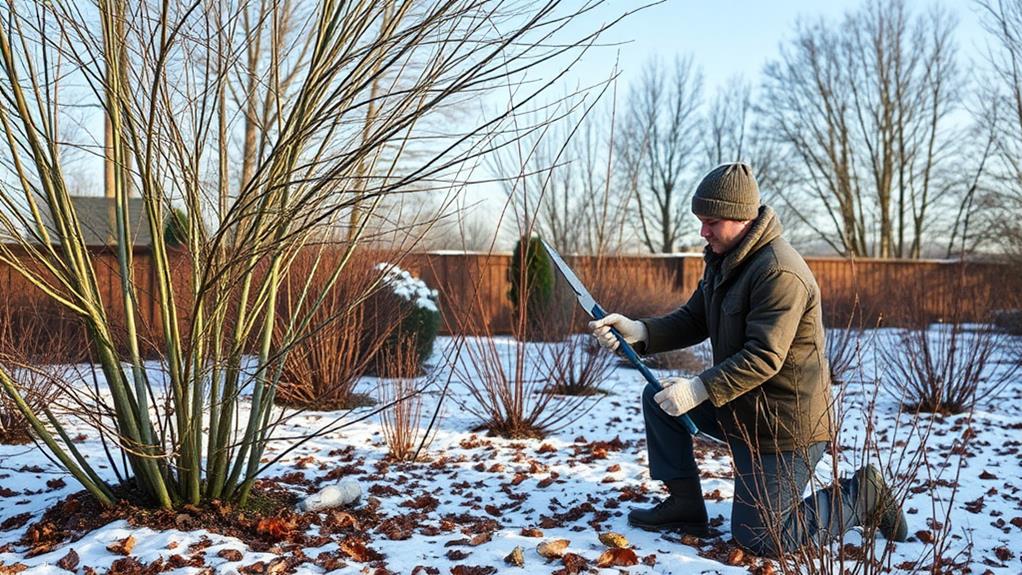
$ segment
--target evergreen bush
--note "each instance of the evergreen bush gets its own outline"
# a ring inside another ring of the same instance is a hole
[[[377,374],[386,377],[413,377],[422,372],[425,362],[429,359],[439,332],[441,319],[438,302],[438,292],[410,273],[390,263],[380,263],[375,267],[383,272],[383,288],[376,299],[375,324],[389,323],[397,326],[391,330],[383,348],[391,353],[381,353],[374,363]],[[389,356],[393,356],[399,346],[412,346],[414,361],[405,361],[398,364],[384,360]],[[409,371],[414,364],[414,374]]]
[[[169,247],[181,247],[187,245],[187,238],[189,222],[189,214],[183,209],[174,207],[165,219],[163,232],[165,244]]]
[[[517,336],[521,339],[544,339],[545,329],[544,320],[553,309],[555,281],[555,273],[553,265],[538,236],[528,237],[522,236],[515,246],[508,274],[510,286],[508,295],[513,307],[514,313],[512,322]]]

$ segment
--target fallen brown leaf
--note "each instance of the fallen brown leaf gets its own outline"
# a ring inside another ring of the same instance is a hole
[[[107,550],[113,553],[125,556],[130,555],[135,545],[136,541],[133,536],[129,535],[129,536],[117,542],[107,546]]]
[[[527,537],[536,538],[543,537],[543,531],[537,528],[528,527],[521,529],[520,533],[523,537]]]
[[[492,538],[492,532],[487,531],[482,533],[477,534],[472,537],[469,542],[469,545],[473,546],[477,546],[489,542]]]
[[[287,539],[289,534],[297,527],[296,522],[278,517],[268,517],[260,520],[257,525],[257,532],[263,535],[267,535],[276,540],[280,540]]]
[[[589,563],[584,557],[574,553],[565,553],[562,558],[562,563],[564,564],[564,568],[555,572],[556,574],[573,575],[587,571],[588,571]]]
[[[72,572],[76,572],[79,561],[79,557],[75,550],[72,547],[64,557],[59,560],[56,565],[60,568]]]
[[[999,560],[1003,562],[1007,562],[1014,558],[1014,553],[1004,545],[994,548],[995,554]]]
[[[356,530],[360,530],[361,528],[357,519],[349,512],[337,510],[331,510],[330,519],[332,526],[343,529],[350,527]]]
[[[326,552],[321,552],[315,559],[314,564],[328,572],[348,567],[346,563],[339,555]]]
[[[340,550],[353,560],[360,562],[366,562],[378,560],[384,558],[381,554],[370,548],[362,540],[355,537],[347,537],[340,545]]]
[[[596,563],[597,567],[603,568],[612,567],[625,567],[637,565],[639,560],[634,550],[623,548],[612,548],[605,551],[599,556]]]
[[[226,560],[232,562],[240,561],[243,557],[241,552],[236,549],[221,549],[217,554],[217,556]]]
[[[106,574],[109,575],[141,575],[150,572],[158,572],[162,567],[162,560],[158,559],[152,566],[147,565],[141,562],[135,557],[124,557],[113,562]]]
[[[624,535],[614,532],[606,532],[598,534],[598,537],[600,542],[607,547],[614,548],[627,548],[630,546],[628,541]]]
[[[738,548],[733,548],[729,554],[727,560],[727,564],[735,566],[741,564],[744,557],[744,553],[742,549]]]
[[[565,550],[570,543],[570,541],[566,539],[557,539],[541,542],[537,547],[537,552],[543,557],[548,559],[559,558],[564,555]]]
[[[524,549],[520,546],[516,546],[504,559],[505,563],[517,567],[524,567]]]
[[[491,575],[497,572],[497,568],[490,566],[471,566],[459,565],[452,568],[451,571],[452,575]]]

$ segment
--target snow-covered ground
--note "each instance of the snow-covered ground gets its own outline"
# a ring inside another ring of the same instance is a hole
[[[313,561],[324,552],[346,558],[330,566],[333,573],[550,573],[567,567],[561,560],[547,561],[536,552],[539,542],[568,539],[567,551],[583,557],[595,572],[598,557],[607,550],[597,535],[610,531],[624,534],[636,555],[638,565],[597,570],[601,573],[745,573],[750,566],[726,564],[732,486],[727,450],[701,443],[699,451],[708,509],[720,538],[701,542],[671,534],[657,534],[629,528],[625,513],[634,505],[649,505],[664,492],[648,475],[640,403],[641,377],[632,369],[616,368],[601,387],[609,391],[582,418],[543,439],[506,440],[471,431],[480,423],[457,402],[469,401],[465,388],[453,383],[427,461],[414,464],[383,464],[387,452],[378,418],[373,417],[307,443],[269,470],[266,477],[289,477],[287,483],[303,493],[326,484],[323,477],[337,469],[360,481],[365,494],[359,504],[378,506],[377,513],[390,521],[364,534],[367,545],[384,558],[366,565],[336,552],[344,542],[336,538],[319,547],[302,549],[310,561],[296,565],[296,573],[324,573]],[[1022,377],[969,415],[941,417],[898,415],[897,397],[876,391],[873,348],[866,346],[862,365],[841,389],[842,459],[837,467],[846,474],[862,463],[863,415],[873,407],[879,456],[871,455],[903,476],[912,540],[896,545],[884,565],[897,572],[931,569],[935,549],[947,543],[942,555],[974,573],[1022,573],[1022,416]],[[101,573],[122,557],[107,547],[130,536],[137,542],[130,554],[144,564],[205,553],[193,566],[164,567],[172,573],[195,573],[204,568],[223,573],[270,572],[275,553],[250,551],[240,540],[201,530],[156,532],[117,521],[33,558],[19,542],[28,525],[12,518],[28,513],[34,522],[54,503],[81,488],[32,446],[0,446],[0,526],[19,525],[0,531],[0,574],[27,567],[27,573],[68,573],[56,564],[74,549],[79,573],[87,566]],[[336,414],[309,412],[290,419],[279,435],[299,435],[324,423]],[[85,434],[78,446],[89,457],[104,458],[101,446],[86,427],[74,427],[70,435]],[[883,329],[863,339],[873,346],[897,346],[892,333]],[[444,381],[443,349],[454,340],[440,338],[435,356],[440,383]],[[505,559],[517,546],[523,547],[524,569],[507,565]],[[844,541],[848,557],[863,543],[860,534],[850,533]],[[818,467],[819,481],[828,482],[833,462],[827,455]],[[429,414],[441,394],[435,389],[427,393],[424,409]],[[512,354],[515,346],[505,341],[501,348]],[[929,433],[924,450],[919,447],[925,432]],[[875,541],[878,552],[888,543]],[[757,572],[769,570],[755,561]],[[412,523],[400,519],[414,513]],[[367,389],[377,383],[367,377]]]

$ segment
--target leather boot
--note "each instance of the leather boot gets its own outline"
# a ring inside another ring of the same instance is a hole
[[[670,480],[666,482],[670,495],[652,508],[634,509],[628,515],[629,525],[652,531],[669,530],[678,530],[696,536],[706,536],[708,532],[708,518],[699,478]]]
[[[857,487],[857,497],[855,508],[865,525],[871,527],[877,527],[885,539],[901,542],[907,540],[907,520],[901,506],[879,470],[872,465],[868,465],[856,471],[854,477]]]

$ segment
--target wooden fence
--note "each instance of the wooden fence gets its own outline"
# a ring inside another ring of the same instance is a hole
[[[807,258],[821,288],[828,326],[846,325],[857,302],[863,313],[854,321],[858,325],[905,325],[954,319],[967,322],[988,322],[992,311],[1022,307],[1022,273],[1005,265],[990,263],[962,263],[953,261],[851,260],[835,258]],[[512,329],[512,309],[508,298],[510,254],[425,253],[409,255],[399,263],[440,290],[445,332],[508,334]],[[568,258],[607,310],[640,316],[666,312],[684,302],[696,287],[704,269],[701,257],[688,255],[638,257]],[[0,284],[8,318],[29,311],[45,319],[45,333],[67,338],[75,321],[7,264],[0,263]],[[134,278],[141,287],[137,321],[150,344],[148,351],[159,350],[162,330],[157,306],[151,252],[140,248],[134,252]],[[115,253],[108,248],[96,248],[92,255],[102,296],[114,325],[123,325],[124,308],[118,296],[120,277]],[[187,282],[189,278],[186,254],[170,254],[175,277]],[[573,309],[564,285],[558,288],[566,308]],[[182,301],[181,313],[187,317],[187,303]],[[184,283],[174,291],[187,292]]]
[[[821,289],[826,323],[830,326],[844,326],[851,321],[861,326],[925,324],[940,321],[987,322],[992,312],[1022,307],[1022,272],[1004,264],[934,260],[857,260],[838,258],[813,257],[806,259]],[[567,258],[608,311],[620,311],[634,315],[665,312],[683,303],[696,288],[703,272],[703,259],[695,255],[672,255],[666,256],[608,257],[598,263],[592,258]],[[462,254],[413,254],[403,265],[419,274],[429,285],[438,287],[443,293],[445,305],[466,307],[465,301],[477,300],[474,307],[487,320],[493,333],[510,333],[512,309],[507,295],[510,255]],[[610,293],[601,295],[601,283],[611,284]],[[853,318],[852,314],[857,308],[861,313]]]

